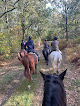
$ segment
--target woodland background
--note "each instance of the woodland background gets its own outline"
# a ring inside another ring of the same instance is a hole
[[[12,106],[12,104],[17,105],[23,105],[27,104],[27,106],[30,106],[30,104],[33,104],[33,106],[37,103],[37,104],[40,102],[41,105],[42,96],[39,95],[42,95],[42,82],[41,77],[39,74],[34,76],[34,80],[31,85],[34,89],[30,89],[32,90],[26,92],[26,80],[27,79],[23,80],[24,76],[23,73],[24,67],[22,66],[17,58],[17,53],[19,52],[21,44],[22,39],[24,39],[25,43],[28,39],[28,36],[32,36],[32,38],[35,44],[36,49],[39,54],[42,52],[43,46],[42,44],[45,38],[47,38],[49,42],[49,46],[54,37],[54,36],[58,36],[60,44],[59,46],[63,56],[63,67],[62,65],[63,70],[67,68],[68,69],[65,81],[64,82],[66,89],[67,98],[68,106],[80,106],[80,94],[79,96],[80,90],[80,0],[0,0],[0,104],[4,104],[12,94],[13,93],[13,95],[9,100],[7,106]],[[41,54],[40,61],[38,67],[38,71],[42,70],[43,68],[45,72],[49,68],[50,67],[45,65],[44,59]],[[21,83],[21,85],[17,90],[16,92],[13,92],[20,83]],[[37,96],[34,96],[34,93],[37,94]],[[35,105],[38,106],[40,106],[39,105]],[[34,98],[35,100],[32,99]]]
[[[28,39],[28,36],[32,36],[35,43],[39,43],[46,38],[49,40],[53,40],[53,38],[55,35],[59,37],[58,38],[67,40],[65,42],[69,41],[70,38],[72,40],[69,42],[73,41],[77,43],[80,43],[79,40],[80,42],[80,0],[42,0],[0,0],[0,54],[6,54],[6,58],[8,58],[11,56],[8,54],[18,51],[20,48],[20,44],[22,39],[24,39],[25,43]],[[48,6],[46,5],[50,4],[50,6]]]

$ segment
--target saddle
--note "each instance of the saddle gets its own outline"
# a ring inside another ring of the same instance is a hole
[[[33,54],[37,56],[35,57],[38,57],[36,53],[32,52],[27,53],[29,54]]]
[[[49,55],[50,54],[54,51],[56,51],[60,53],[61,54],[63,53],[59,50],[60,51],[54,50],[50,51]]]

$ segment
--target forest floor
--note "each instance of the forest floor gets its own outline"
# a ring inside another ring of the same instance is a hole
[[[66,92],[67,100],[67,106],[80,106],[80,69],[76,69],[74,65],[73,67],[73,64],[69,63],[66,58],[66,56],[65,49],[62,54],[64,55],[62,55],[63,57],[62,66],[60,70],[61,70],[60,73],[64,71],[66,69],[67,69],[67,73],[64,80],[64,84]],[[34,102],[32,106],[41,106],[43,95],[43,80],[41,76],[40,77],[38,83],[38,88],[35,93],[34,99],[33,100]],[[39,70],[45,72],[43,73],[48,73],[49,71],[49,65],[46,65],[45,61],[43,61],[43,55],[41,58],[41,63],[40,61],[39,66],[41,66],[41,70]],[[50,73],[52,73],[51,71]]]
[[[8,99],[19,85],[22,81],[23,80],[24,80],[23,70],[24,68],[18,60],[17,58],[12,59],[14,60],[9,61],[5,61],[5,62],[0,60],[0,87],[0,106],[2,106]],[[62,55],[63,57],[62,66],[60,70],[61,70],[60,73],[66,69],[67,69],[67,73],[64,80],[64,84],[66,92],[67,98],[67,106],[80,106],[80,69],[77,70],[74,65],[73,65],[67,61],[66,56],[65,50],[64,49]],[[39,78],[37,82],[38,82],[33,100],[33,105],[30,106],[41,106],[42,102],[43,94],[43,80],[41,76],[39,76]],[[47,65],[46,64],[43,57],[41,53],[41,50],[39,50],[40,56],[40,61],[38,65],[38,69],[40,69],[37,71],[43,71],[45,73],[49,72],[49,66]],[[7,82],[9,83],[6,83]]]

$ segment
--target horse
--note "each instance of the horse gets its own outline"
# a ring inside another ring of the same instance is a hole
[[[66,70],[59,75],[58,75],[54,73],[55,74],[51,74],[45,75],[44,73],[40,72],[42,77],[43,77],[44,83],[44,92],[43,97],[42,106],[67,106],[66,101],[66,92],[65,91],[63,82],[65,74],[66,74],[66,72],[67,68]]]
[[[34,74],[34,68],[35,70],[36,75],[37,74],[37,70],[38,56],[34,54],[36,53],[27,53],[23,48],[18,54],[18,58],[21,63],[23,64],[24,68],[24,76],[29,79],[28,89],[30,90],[30,83],[32,78],[33,72]]]
[[[62,60],[62,53],[59,49],[59,51],[54,51],[49,54],[49,59],[54,70],[54,73],[56,73],[56,69],[58,74],[59,72],[59,68],[61,64]]]
[[[44,48],[42,51],[42,53],[47,64],[48,66],[48,60],[49,62],[48,56],[50,52],[50,49],[48,48]]]

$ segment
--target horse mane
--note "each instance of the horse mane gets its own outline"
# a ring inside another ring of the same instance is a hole
[[[46,82],[45,80],[44,87],[44,92],[43,105],[41,106],[64,106],[62,102],[61,93],[63,92],[65,98],[66,96],[63,83],[57,79],[56,78],[53,80],[51,82],[49,78]],[[64,99],[64,98],[63,97],[63,99]],[[45,101],[46,101],[46,102],[45,103]],[[55,105],[52,105],[53,104]],[[65,106],[66,106],[66,105],[65,104]]]

